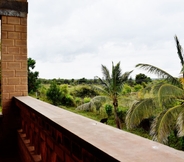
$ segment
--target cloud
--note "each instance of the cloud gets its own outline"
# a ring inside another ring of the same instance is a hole
[[[177,57],[176,49],[173,35],[177,34],[181,44],[184,43],[184,37],[183,32],[184,20],[181,18],[184,14],[183,8],[184,2],[181,0],[164,0],[160,1],[136,0],[138,1],[131,0],[127,1],[123,0],[84,0],[72,1],[56,0],[52,2],[45,0],[31,0],[29,3],[28,26],[28,56],[36,60],[36,68],[40,73],[40,77],[47,78],[92,78],[97,75],[101,76],[101,63],[111,68],[112,61],[115,63],[121,61],[122,71],[128,71],[134,69],[135,65],[139,63],[149,63],[159,67],[169,72],[173,75],[177,76],[180,70],[180,63]]]

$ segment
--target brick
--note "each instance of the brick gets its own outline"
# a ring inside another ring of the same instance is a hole
[[[21,25],[27,25],[27,18],[21,18]]]
[[[15,54],[19,54],[20,52],[20,48],[18,47],[8,47],[8,53]]]
[[[18,17],[8,17],[8,24],[20,24],[20,18]]]
[[[21,33],[21,39],[26,39],[27,41],[27,33]]]
[[[72,158],[72,156],[67,154],[65,154],[65,161],[68,162],[75,162]]]
[[[6,24],[7,22],[7,16],[2,16],[1,20],[2,22],[2,24]]]
[[[7,34],[8,36],[8,32],[6,31],[2,31],[2,37],[1,35],[2,38],[0,39],[7,39],[8,38]]]
[[[14,56],[13,55],[5,54],[7,55],[2,55],[2,61],[13,61],[14,60]]]
[[[27,33],[27,26],[19,25],[15,25],[15,31],[23,32]]]
[[[7,53],[7,47],[3,45],[2,46],[2,53],[5,54]]]
[[[15,71],[13,70],[2,70],[2,76],[5,77],[14,77],[15,75]]]
[[[27,57],[27,47],[26,46],[21,48],[20,49],[20,54],[25,54]]]
[[[7,69],[7,62],[1,62],[1,67],[3,70]]]
[[[17,70],[16,72],[16,76],[15,74],[16,78],[17,76],[22,77],[24,77],[28,75],[27,73],[28,72],[24,70],[24,71],[19,70],[21,71]]]
[[[2,39],[2,45],[9,46],[13,46],[14,44],[14,40],[12,39]]]
[[[16,69],[20,70],[21,68],[21,64],[18,62],[8,62],[7,64],[7,68],[9,69],[18,70]]]
[[[9,113],[9,109],[11,106],[11,98],[7,99],[2,100],[3,114],[4,115],[5,115]]]
[[[14,58],[15,61],[23,61],[27,60],[27,56],[25,55],[15,55]]]
[[[21,77],[21,84],[27,85],[28,84],[28,80],[27,77],[23,77],[22,79]]]
[[[28,90],[24,90],[26,91],[23,91],[21,96],[28,96]]]
[[[14,31],[15,27],[14,29],[14,25],[4,24],[2,24],[2,31]]]
[[[60,160],[64,161],[64,153],[61,147],[60,147],[56,145],[55,144],[54,151],[56,153]]]
[[[57,144],[61,145],[62,143],[62,133],[57,130],[56,132],[56,136]]]
[[[3,78],[1,81],[2,86],[3,85],[7,85],[8,83],[8,79],[7,78]]]
[[[16,93],[18,91],[26,91],[27,89],[27,85],[15,85],[15,89]]]
[[[27,69],[27,62],[22,62],[21,65],[21,69]]]
[[[83,161],[87,161],[85,162],[90,161],[94,161],[94,156],[90,153],[87,151],[83,149],[82,151],[83,157]]]
[[[41,131],[40,134],[41,139],[44,141],[46,140],[46,136],[44,132]]]
[[[8,38],[11,39],[20,39],[20,35],[22,35],[18,32],[8,32]]]
[[[17,77],[11,77],[13,78],[9,78],[8,81],[8,85],[19,85],[20,83],[20,79]]]
[[[15,46],[27,46],[27,40],[15,40]]]
[[[47,146],[49,146],[53,151],[54,147],[54,144],[51,138],[48,137],[46,140],[46,142]]]
[[[9,93],[3,93],[2,97],[3,101],[5,99],[9,99],[10,97]]]
[[[12,98],[14,96],[23,96],[23,93],[21,92],[12,92],[14,93],[9,93],[9,97]]]
[[[2,91],[3,93],[10,92],[15,92],[15,86],[13,85],[3,85],[2,87]]]

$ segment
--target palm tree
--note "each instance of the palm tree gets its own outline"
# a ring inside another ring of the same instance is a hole
[[[146,64],[139,64],[135,66],[141,68],[151,73],[156,74],[160,77],[164,79],[164,81],[158,83],[150,86],[152,87],[149,90],[149,96],[142,99],[134,102],[128,111],[126,118],[126,124],[128,129],[134,128],[134,127],[138,126],[140,122],[144,119],[149,117],[156,116],[153,121],[151,126],[150,135],[154,138],[152,139],[162,143],[167,143],[168,137],[172,130],[176,128],[178,131],[178,136],[184,136],[184,90],[182,82],[177,78],[174,77],[168,73],[163,70],[152,65]],[[182,49],[176,36],[175,37],[176,43],[179,56],[181,63],[183,69],[183,57],[181,49]]]
[[[117,114],[118,108],[118,100],[122,95],[122,91],[124,83],[128,80],[128,78],[132,71],[128,72],[126,72],[123,74],[122,74],[120,66],[120,62],[116,64],[118,65],[113,66],[115,65],[112,62],[112,74],[110,74],[110,73],[106,66],[103,65],[101,66],[102,70],[103,76],[102,80],[101,78],[97,76],[96,78],[99,79],[101,86],[96,86],[96,89],[100,91],[102,95],[100,96],[98,96],[91,100],[92,101],[84,105],[79,106],[77,109],[84,109],[92,107],[95,103],[100,102],[102,98],[104,102],[105,101],[104,98],[107,100],[111,100],[113,104],[114,108],[114,114],[117,128],[121,129],[121,123],[119,118]]]

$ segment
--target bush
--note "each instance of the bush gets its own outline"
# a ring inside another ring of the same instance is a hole
[[[76,96],[75,101],[76,105],[78,106],[82,103],[81,98],[77,97]]]
[[[87,97],[86,96],[83,100],[84,103],[86,103],[90,102],[91,98]]]
[[[137,92],[142,89],[143,89],[142,85],[138,84],[134,86],[134,91]]]
[[[48,89],[46,93],[47,97],[52,103],[52,104],[57,106],[58,105],[61,103],[62,96],[62,92],[61,91],[60,86],[57,85],[55,81],[53,81]]]
[[[126,84],[125,84],[123,88],[123,93],[124,95],[130,93],[132,92],[130,91],[132,91],[130,86]]]
[[[128,108],[123,107],[119,107],[117,110],[117,114],[119,118],[121,121],[122,122],[126,121],[125,120],[125,119],[127,112]]]
[[[63,97],[67,95],[69,93],[68,89],[68,85],[66,84],[64,84],[60,86],[61,92]]]
[[[47,90],[45,86],[41,84],[40,88],[38,90],[37,97],[36,95],[37,98],[42,100],[45,101],[46,101],[47,95],[46,97]]]
[[[76,106],[73,96],[72,96],[69,94],[68,94],[64,96],[61,101],[61,104],[65,106]]]
[[[112,114],[113,106],[109,104],[106,104],[105,107],[106,112],[109,118]]]
[[[71,93],[73,96],[82,98],[87,97],[91,97],[91,98],[95,96],[99,95],[98,92],[95,91],[92,87],[85,85],[81,86],[79,86],[72,92]]]

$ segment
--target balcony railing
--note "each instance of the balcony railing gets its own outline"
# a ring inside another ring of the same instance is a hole
[[[90,162],[103,162],[124,161],[128,162],[132,161],[141,162],[145,161],[154,162],[162,161],[163,162],[173,161],[182,162],[184,161],[184,152],[176,150],[167,146],[161,144],[141,137],[115,128],[76,114],[28,96],[22,97],[14,97],[14,102],[20,111],[21,124],[22,124],[21,128],[18,132],[19,138],[19,145],[22,157],[26,161],[60,162],[83,162],[81,161]]]

